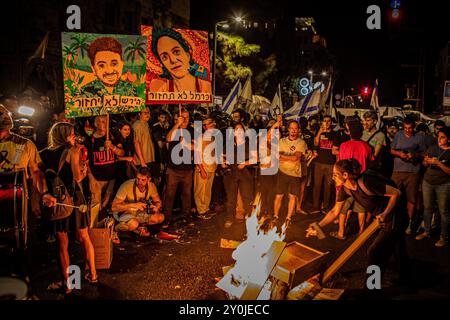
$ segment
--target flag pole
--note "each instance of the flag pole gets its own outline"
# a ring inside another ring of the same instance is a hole
[[[107,116],[106,120],[107,124],[106,125],[106,140],[110,140],[109,132],[110,130],[110,124],[109,122],[110,118],[108,109],[107,108],[106,118]]]

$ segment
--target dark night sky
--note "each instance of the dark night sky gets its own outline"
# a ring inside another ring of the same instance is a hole
[[[391,0],[331,1],[254,0],[205,1],[191,0],[191,27],[212,30],[215,22],[231,17],[235,13],[245,13],[248,18],[275,18],[280,15],[298,17],[311,16],[315,18],[318,32],[326,38],[329,51],[335,56],[340,74],[336,84],[337,88],[359,87],[365,84],[371,85],[377,77],[380,83],[380,95],[381,103],[401,103],[405,93],[403,86],[405,82],[417,80],[417,73],[412,69],[401,68],[400,64],[419,64],[419,48],[424,48],[424,56],[426,64],[426,91],[430,94],[433,82],[433,69],[440,51],[450,39],[449,35],[448,12],[445,7],[445,2],[401,0],[401,20],[393,23],[388,19]],[[381,30],[368,30],[366,26],[367,15],[366,10],[370,4],[380,5],[382,17]]]

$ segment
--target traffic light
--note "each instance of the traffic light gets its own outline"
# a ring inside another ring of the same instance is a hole
[[[393,9],[391,15],[392,18],[394,19],[398,19],[400,17],[400,13],[399,9]]]
[[[391,6],[391,18],[395,20],[396,20],[400,18],[400,13],[401,1],[399,0],[392,0],[391,3],[390,8]]]
[[[366,97],[369,95],[371,90],[370,89],[368,86],[364,86],[361,91],[361,96]]]

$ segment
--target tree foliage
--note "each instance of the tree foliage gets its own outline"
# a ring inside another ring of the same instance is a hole
[[[234,84],[240,78],[243,82],[250,74],[253,78],[253,84],[254,93],[263,94],[268,84],[268,77],[274,73],[276,69],[276,60],[274,54],[264,59],[258,56],[261,49],[259,45],[246,43],[243,37],[219,32],[217,36],[218,46],[217,52],[216,73],[217,80],[216,84],[220,92],[226,93]]]

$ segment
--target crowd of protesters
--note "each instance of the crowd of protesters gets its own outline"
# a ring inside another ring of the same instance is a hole
[[[325,215],[317,225],[321,227],[337,221],[338,229],[329,235],[343,240],[350,235],[348,224],[350,213],[357,213],[359,234],[378,213],[389,214],[390,202],[381,211],[373,197],[363,196],[358,188],[351,192],[351,187],[363,173],[367,173],[367,187],[379,196],[391,199],[404,198],[404,208],[399,208],[395,216],[400,217],[404,211],[405,228],[395,233],[397,239],[399,233],[416,236],[417,240],[428,239],[436,227],[440,230],[440,239],[434,244],[441,248],[448,243],[450,196],[450,129],[441,121],[435,121],[432,133],[426,125],[410,119],[381,123],[376,112],[368,111],[361,116],[346,117],[343,124],[330,116],[321,114],[313,117],[287,121],[281,117],[267,118],[259,114],[252,117],[241,108],[235,110],[231,115],[196,106],[186,106],[180,111],[177,106],[148,106],[138,114],[102,115],[90,118],[65,119],[62,112],[53,112],[51,108],[42,106],[46,100],[43,96],[41,103],[44,122],[40,123],[34,139],[41,152],[36,158],[43,172],[51,168],[59,174],[73,196],[75,205],[87,204],[100,206],[100,217],[112,216],[116,222],[114,243],[120,243],[120,233],[133,232],[142,237],[155,236],[160,239],[171,240],[179,236],[161,230],[188,223],[191,219],[211,219],[223,205],[226,216],[225,229],[243,221],[252,211],[252,202],[258,192],[262,194],[262,214],[272,216],[274,221],[282,219],[289,227],[295,215]],[[201,159],[196,163],[178,163],[171,155],[177,153],[193,155],[195,144],[185,139],[178,129],[184,129],[194,137],[193,119],[202,121],[204,139],[199,149],[206,150],[211,142],[210,128],[223,132],[227,128],[232,128],[234,137],[234,159],[239,158],[238,151],[243,146],[244,154],[238,162],[207,163]],[[86,229],[92,224],[88,213],[74,210],[75,229],[86,256],[86,280],[98,282],[95,268],[93,248]],[[62,270],[69,265],[68,246],[69,218],[52,221],[48,229],[50,236],[55,234],[59,244],[59,257]],[[262,159],[261,149],[252,150],[245,131],[268,129],[268,133],[265,153],[268,159]],[[277,159],[279,166],[277,175],[264,175],[260,171],[271,166],[272,149],[269,141],[277,128],[280,132]],[[20,101],[12,96],[2,98],[2,104],[13,114]],[[386,235],[372,252],[373,261],[379,260],[380,243],[386,243]],[[32,206],[34,214],[39,215],[41,208],[38,195]],[[62,272],[65,280],[68,273]]]

